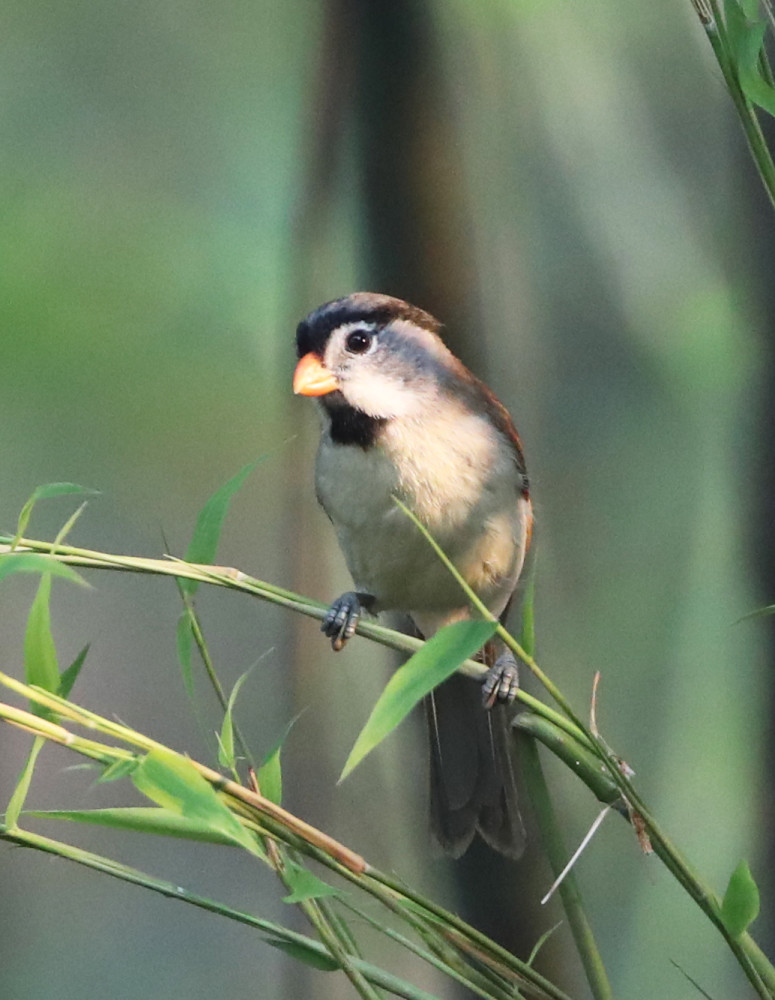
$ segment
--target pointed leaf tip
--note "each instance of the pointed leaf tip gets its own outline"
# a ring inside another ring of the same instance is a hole
[[[185,560],[190,563],[210,564],[214,562],[221,532],[232,497],[241,487],[248,476],[264,456],[246,465],[211,496],[199,512],[193,536],[185,554]],[[179,584],[185,593],[193,595],[199,587],[199,581],[182,579]]]
[[[494,633],[497,626],[496,622],[478,620],[457,622],[441,629],[393,674],[374,707],[349,756],[339,779],[340,782],[389,734],[430,691],[452,675],[465,660],[476,653]]]

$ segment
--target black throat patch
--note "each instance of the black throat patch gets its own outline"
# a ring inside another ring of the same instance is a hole
[[[341,445],[352,445],[367,449],[374,445],[386,421],[385,418],[373,417],[344,403],[335,402],[327,398],[324,403],[329,414],[331,422],[330,433],[333,443]]]

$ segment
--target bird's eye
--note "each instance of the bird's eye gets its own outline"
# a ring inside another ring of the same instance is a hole
[[[346,349],[351,353],[356,354],[362,354],[370,349],[373,339],[373,333],[367,330],[361,329],[352,330],[346,337],[345,342]]]

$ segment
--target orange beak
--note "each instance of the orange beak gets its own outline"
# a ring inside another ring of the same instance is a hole
[[[299,360],[295,369],[293,380],[293,393],[308,396],[320,396],[339,389],[339,384],[334,374],[327,368],[316,354],[310,352]]]

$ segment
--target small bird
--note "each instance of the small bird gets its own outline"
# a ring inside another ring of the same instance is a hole
[[[398,611],[406,613],[421,636],[429,639],[441,626],[470,618],[473,613],[459,585],[394,499],[399,498],[423,523],[491,613],[504,619],[524,567],[532,531],[532,508],[522,447],[509,413],[488,388],[455,357],[438,335],[442,325],[428,313],[399,299],[361,291],[320,306],[298,324],[294,393],[318,398],[323,423],[315,474],[317,498],[333,525],[356,588],[335,600],[321,626],[337,651],[352,637],[362,612]],[[477,831],[495,851],[517,858],[524,848],[524,830],[518,808],[508,708],[517,693],[517,665],[512,653],[490,641],[479,656],[489,668],[483,687],[461,674],[452,675],[425,700],[430,740],[431,830],[444,850],[457,858],[467,849]]]

